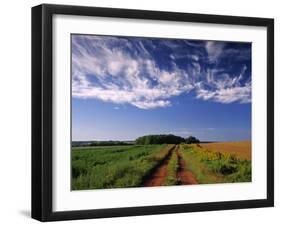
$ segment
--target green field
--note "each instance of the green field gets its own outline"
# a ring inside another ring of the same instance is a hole
[[[72,153],[72,189],[75,190],[101,188],[135,187],[141,185],[143,177],[145,177],[156,164],[166,155],[170,145],[134,145],[132,146],[92,147],[86,148],[73,148]]]
[[[220,183],[251,182],[251,160],[240,159],[234,154],[230,154],[211,151],[203,148],[199,145],[191,144],[182,144],[178,145],[170,144],[164,144],[162,145],[137,145],[115,146],[83,147],[72,147],[72,190],[100,189],[149,186],[176,185],[185,184],[201,184]]]

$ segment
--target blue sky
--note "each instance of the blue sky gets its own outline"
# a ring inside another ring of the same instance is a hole
[[[139,136],[151,134],[166,134],[170,133],[184,137],[192,135],[202,140],[230,141],[251,139],[251,43],[245,43],[168,39],[82,35],[72,35],[72,141],[83,140],[133,140]]]

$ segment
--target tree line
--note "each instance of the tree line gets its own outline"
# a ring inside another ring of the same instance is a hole
[[[188,144],[197,143],[201,142],[198,139],[193,136],[190,136],[187,138],[186,139],[182,137],[173,135],[174,134],[161,134],[159,135],[150,135],[142,136],[136,139],[135,142],[135,143],[139,145],[158,144],[175,144],[186,143]]]
[[[142,136],[138,138],[134,141],[110,141],[112,140],[106,141],[73,141],[72,143],[72,147],[77,147],[98,146],[120,146],[137,144],[138,145],[161,144],[175,144],[186,143],[188,144],[197,143],[201,142],[198,139],[193,136],[189,136],[188,138],[185,138],[171,134],[162,134],[158,135],[150,135]]]

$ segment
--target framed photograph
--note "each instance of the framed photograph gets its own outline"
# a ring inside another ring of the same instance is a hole
[[[41,221],[47,221],[126,216],[263,207],[274,206],[274,19],[152,11],[43,4],[32,8],[32,217]]]

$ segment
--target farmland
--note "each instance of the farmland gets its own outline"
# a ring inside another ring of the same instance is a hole
[[[100,189],[113,188],[136,187],[163,186],[200,184],[221,183],[246,182],[251,181],[251,160],[247,157],[252,150],[242,142],[240,148],[232,148],[233,144],[221,143],[199,144],[168,144],[109,146],[81,147],[72,147],[72,190]],[[239,146],[239,141],[234,146]],[[231,148],[227,149],[228,144]]]
[[[237,156],[238,158],[243,159],[251,160],[251,141],[241,141],[239,142],[218,142],[214,143],[200,144],[201,147],[210,151],[216,152],[218,151],[225,154],[233,154]]]
[[[137,145],[133,146],[101,147],[77,149],[78,148],[73,149],[72,154],[72,189],[77,190],[83,189],[104,188],[131,187],[139,186],[142,182],[142,178],[166,156],[171,145],[152,145],[140,146]]]
[[[202,184],[219,183],[247,182],[251,182],[251,160],[243,159],[239,158],[239,155],[234,154],[233,152],[227,153],[225,149],[221,153],[218,148],[216,152],[214,148],[215,145],[213,143],[211,151],[201,146],[201,144],[194,144],[190,145],[182,145],[182,152],[184,160],[188,163],[188,169],[196,176],[198,183]],[[251,150],[244,149],[245,152],[250,152]]]

